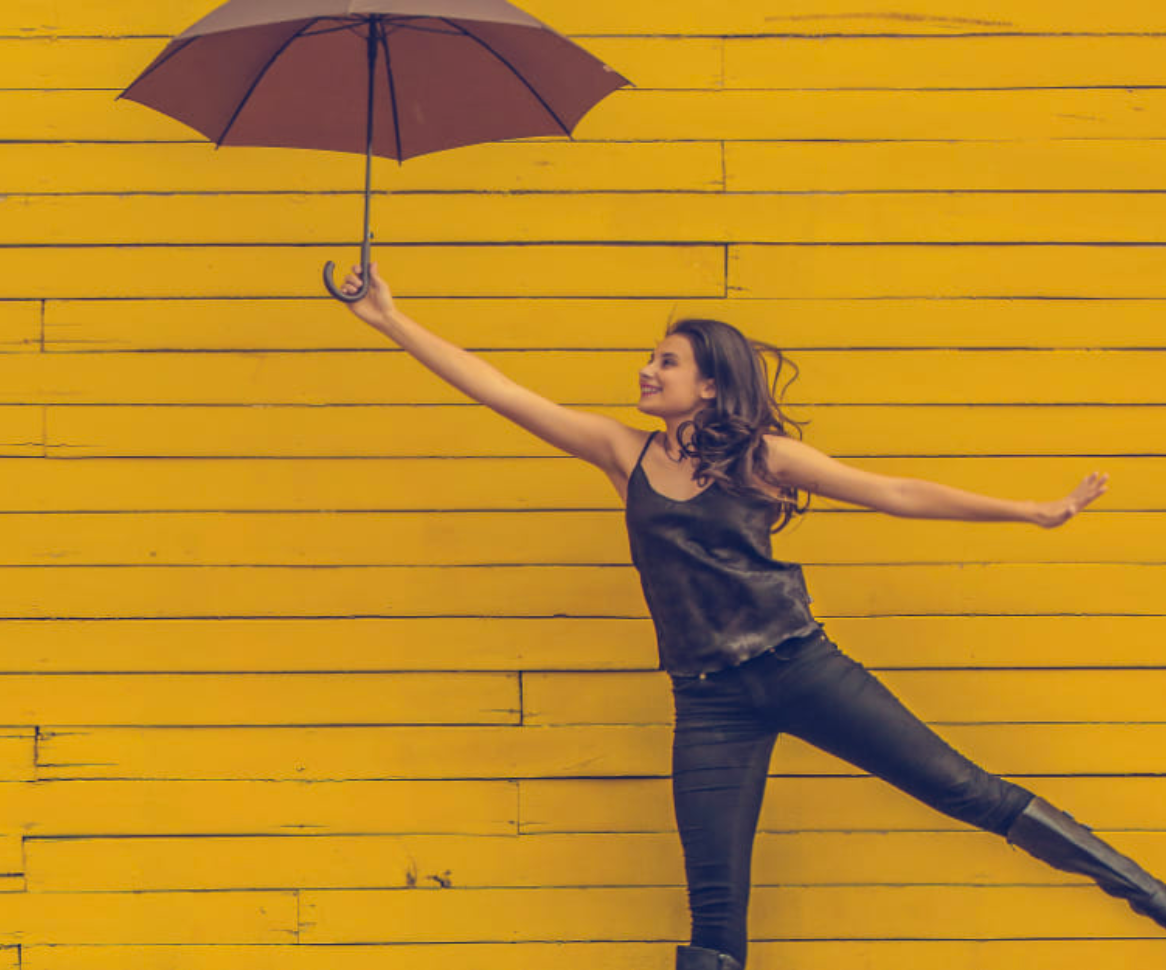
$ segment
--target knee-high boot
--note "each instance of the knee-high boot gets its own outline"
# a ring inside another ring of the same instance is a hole
[[[742,966],[736,959],[729,955],[712,949],[682,945],[677,947],[676,960],[676,970],[742,970]]]
[[[1135,911],[1152,919],[1166,929],[1166,886],[1132,861],[1092,834],[1090,830],[1037,796],[1029,804],[1013,823],[1006,835],[1007,840],[1030,854],[1060,870],[1088,875],[1108,894],[1126,899]]]

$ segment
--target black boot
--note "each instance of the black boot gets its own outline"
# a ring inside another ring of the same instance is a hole
[[[1126,899],[1134,910],[1166,928],[1166,885],[1154,878],[1135,863],[1092,834],[1090,830],[1037,796],[1029,804],[1013,823],[1006,836],[1009,842],[1058,869],[1089,876],[1108,894]]]
[[[711,949],[689,946],[678,946],[676,957],[676,970],[742,970],[742,965],[732,956]]]

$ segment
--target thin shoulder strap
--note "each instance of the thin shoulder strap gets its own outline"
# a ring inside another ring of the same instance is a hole
[[[638,467],[642,462],[642,460],[656,433],[656,431],[651,431],[649,436],[637,460],[636,467]]]

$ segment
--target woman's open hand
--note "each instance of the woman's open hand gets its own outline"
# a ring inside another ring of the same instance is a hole
[[[346,304],[353,313],[366,323],[383,330],[386,324],[390,322],[394,304],[388,284],[378,274],[377,263],[373,262],[370,267],[370,285],[365,297],[356,302]],[[359,291],[362,281],[361,266],[354,266],[341,288],[341,292],[347,295],[352,295]]]
[[[1035,523],[1045,528],[1052,528],[1061,525],[1073,517],[1107,490],[1108,473],[1093,472],[1084,479],[1068,497],[1050,502],[1036,503]]]

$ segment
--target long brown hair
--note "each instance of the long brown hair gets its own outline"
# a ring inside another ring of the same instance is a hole
[[[717,480],[732,493],[770,503],[773,516],[772,532],[781,531],[795,515],[805,514],[809,506],[809,493],[800,505],[799,490],[774,480],[768,471],[765,433],[802,438],[801,427],[809,421],[795,421],[783,413],[780,401],[791,382],[797,377],[798,369],[776,346],[749,338],[729,324],[714,319],[684,318],[669,324],[665,335],[682,334],[689,339],[700,376],[715,381],[716,399],[676,429],[681,456],[697,459],[694,476],[698,484]],[[794,372],[780,390],[776,387],[786,366]],[[766,354],[772,355],[776,362],[771,385]],[[760,479],[773,487],[773,492],[759,487],[753,479]],[[690,440],[684,441],[684,430],[691,426]]]

